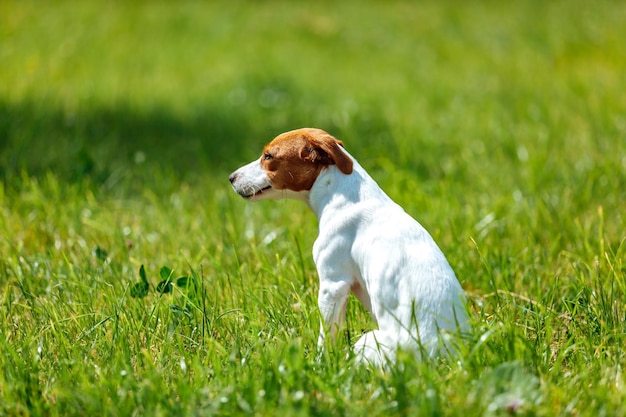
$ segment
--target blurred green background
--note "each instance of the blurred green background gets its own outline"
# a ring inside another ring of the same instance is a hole
[[[504,187],[525,192],[552,186],[584,185],[590,169],[623,173],[625,163],[614,139],[625,135],[625,51],[621,40],[626,8],[619,2],[554,1],[484,2],[227,2],[4,2],[0,5],[0,169],[5,178],[23,170],[34,176],[49,169],[65,178],[88,175],[103,183],[152,175],[154,169],[171,171],[181,178],[192,178],[226,172],[257,155],[262,145],[278,133],[305,125],[324,128],[343,140],[370,170],[390,165],[409,170],[422,181],[447,179],[472,184],[478,192]],[[597,194],[608,193],[601,183]]]

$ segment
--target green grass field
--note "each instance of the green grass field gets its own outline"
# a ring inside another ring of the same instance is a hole
[[[624,40],[626,5],[618,1],[406,2],[198,2],[10,1],[0,2],[0,415],[67,415],[448,416],[622,416],[626,414],[626,51]],[[434,235],[466,290],[474,329],[456,362],[417,363],[408,356],[389,372],[359,368],[346,356],[350,344],[374,324],[356,300],[349,301],[347,328],[337,344],[317,359],[317,278],[310,252],[317,233],[315,218],[302,203],[288,201],[248,204],[231,191],[227,174],[258,155],[264,143],[281,132],[303,126],[320,127],[339,137],[387,192]]]

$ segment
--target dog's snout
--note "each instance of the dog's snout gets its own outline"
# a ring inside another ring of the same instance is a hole
[[[230,173],[229,180],[231,184],[235,181],[237,177],[237,173],[235,172],[234,171],[231,175]]]

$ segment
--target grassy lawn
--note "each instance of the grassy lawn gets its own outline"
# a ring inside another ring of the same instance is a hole
[[[0,4],[0,415],[270,415],[621,416],[626,412],[626,51],[623,45],[626,5],[618,1],[406,2],[198,2],[8,1]],[[310,252],[317,233],[315,218],[301,202],[285,201],[248,204],[231,191],[227,175],[259,154],[263,144],[280,132],[303,126],[320,127],[340,138],[387,193],[432,232],[467,292],[474,331],[456,362],[417,363],[407,356],[389,373],[356,367],[346,355],[350,344],[374,324],[355,299],[348,304],[348,326],[338,344],[317,357],[317,278]]]

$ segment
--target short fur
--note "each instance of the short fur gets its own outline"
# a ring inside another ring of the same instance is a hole
[[[265,146],[261,158],[235,171],[229,178],[235,191],[243,197],[252,201],[288,197],[305,201],[318,218],[319,235],[312,249],[320,280],[318,303],[323,320],[318,344],[323,347],[326,333],[333,339],[345,320],[345,309],[350,291],[370,311],[379,328],[364,334],[353,347],[359,359],[383,366],[394,361],[398,348],[426,353],[429,357],[454,351],[451,334],[469,329],[463,291],[444,255],[425,229],[387,196],[377,184],[343,147],[343,143],[320,129],[303,128],[281,134]]]

